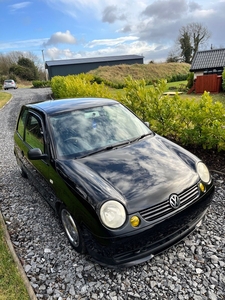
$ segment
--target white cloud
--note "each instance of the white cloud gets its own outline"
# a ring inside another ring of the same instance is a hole
[[[106,40],[102,41],[98,41],[98,44],[104,45],[106,46],[99,49],[93,50],[90,46],[90,50],[74,51],[70,49],[60,49],[56,47],[49,48],[45,50],[45,56],[46,60],[69,59],[93,57],[110,56],[135,54],[138,55],[143,55],[145,58],[145,63],[151,60],[158,61],[165,61],[167,56],[168,47],[158,44],[153,44],[149,45],[149,43],[142,41],[134,41],[128,44],[126,43],[120,43],[112,45],[108,45]]]
[[[48,40],[43,38],[44,39],[34,39],[26,40],[14,41],[2,43],[0,41],[0,48],[1,50],[8,49],[13,49],[12,52],[14,49],[18,49],[19,52],[20,50],[21,49],[25,49],[23,48],[30,49],[37,47],[40,47]]]
[[[65,14],[74,17],[72,18],[77,18],[81,15],[80,12],[82,12],[82,17],[85,13],[90,14],[90,12],[92,16],[95,15],[95,16],[99,14],[102,9],[103,3],[102,5],[102,0],[92,0],[90,3],[90,0],[75,0],[77,1],[71,0],[45,0],[46,3],[53,9],[60,11]],[[113,0],[111,2],[113,5]]]
[[[199,19],[212,16],[212,15],[216,13],[215,12],[213,9],[210,9],[206,10],[197,10],[194,12],[193,13],[193,17],[199,18]]]
[[[21,2],[16,4],[10,5],[9,6],[10,10],[13,12],[17,11],[18,10],[22,9],[30,5],[32,3],[30,2]]]
[[[138,40],[138,37],[130,36],[126,36],[128,37],[122,37],[114,39],[108,39],[94,40],[85,45],[90,48],[106,45],[104,46],[114,46],[122,44],[126,42],[131,41]]]
[[[54,33],[46,43],[44,43],[44,46],[52,45],[63,44],[76,44],[76,40],[74,36],[71,34],[69,30],[68,29],[65,33],[61,32],[58,32]]]
[[[74,53],[69,49],[61,49],[54,47],[52,48],[48,48],[45,52],[44,51],[46,60],[51,60],[64,59],[70,59],[74,58]]]
[[[129,18],[134,21],[139,18],[139,14],[148,4],[150,0],[123,0],[125,1],[117,0],[91,0],[93,1],[87,0],[75,0],[77,1],[71,0],[44,0],[51,8],[59,11],[74,18],[78,19],[80,15],[84,16],[94,17],[99,20],[105,18],[105,22],[113,22],[117,20],[121,20],[125,19],[125,16]]]

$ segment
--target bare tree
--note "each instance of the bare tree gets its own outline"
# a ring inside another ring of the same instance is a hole
[[[194,46],[193,51],[193,57],[199,49],[199,48],[205,44],[211,36],[211,34],[206,27],[199,23],[191,23],[190,25],[189,23],[190,30],[188,31],[192,32],[193,46]]]
[[[205,27],[200,23],[190,23],[182,27],[179,31],[179,35],[177,41],[180,46],[181,51],[181,55],[184,57],[184,61],[190,63],[194,57],[197,51],[199,51],[201,47],[203,47],[211,36],[211,34],[206,27]]]
[[[3,54],[0,53],[0,76],[8,76],[10,72],[10,68],[15,65],[17,64],[20,59],[24,58],[28,59],[34,63],[38,70],[38,72],[41,78],[44,78],[44,75],[45,73],[43,69],[43,64],[39,58],[34,54],[30,52],[23,52],[17,51],[13,51],[3,55]]]
[[[0,54],[0,75],[7,75],[9,71],[10,66],[13,64],[13,63],[9,57],[2,54]]]
[[[177,44],[179,43],[173,43],[175,44],[171,47],[169,53],[168,51],[168,56],[166,60],[167,63],[172,62],[184,62],[183,57],[181,57],[180,45]]]

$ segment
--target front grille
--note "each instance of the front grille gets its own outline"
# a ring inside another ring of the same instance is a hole
[[[171,214],[183,209],[183,207],[187,206],[194,202],[199,196],[199,189],[197,185],[194,185],[194,186],[178,195],[180,199],[180,204],[179,208],[175,210],[170,206],[169,199],[168,199],[163,202],[145,210],[141,211],[140,214],[146,221],[151,222],[149,221],[154,221]]]

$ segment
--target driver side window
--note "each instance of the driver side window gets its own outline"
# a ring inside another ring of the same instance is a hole
[[[44,154],[44,143],[43,132],[41,123],[40,119],[36,116],[32,114],[29,114],[26,126],[25,133],[25,140],[31,147],[32,148],[39,148]]]

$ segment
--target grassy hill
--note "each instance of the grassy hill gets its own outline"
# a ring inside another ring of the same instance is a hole
[[[100,67],[97,69],[88,72],[100,78],[107,81],[117,83],[124,83],[124,79],[129,75],[134,79],[137,80],[141,79],[145,79],[147,83],[152,82],[159,79],[166,79],[169,81],[174,77],[181,75],[187,75],[190,69],[190,65],[185,63],[152,63],[148,64],[141,64],[125,65],[127,64],[112,66],[108,66]]]

